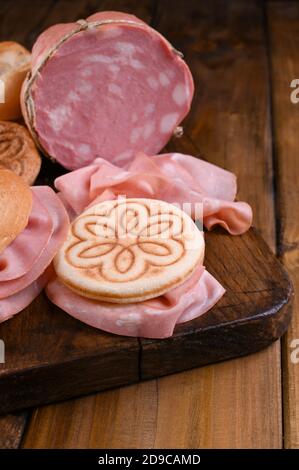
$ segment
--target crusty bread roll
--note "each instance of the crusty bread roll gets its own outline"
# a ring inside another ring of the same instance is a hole
[[[26,75],[30,68],[31,55],[29,51],[19,44],[11,41],[6,41],[4,42],[0,42],[0,80],[1,78],[0,86],[5,88],[1,90],[2,99],[3,97],[5,102],[0,102],[0,120],[11,120],[20,118],[22,116],[20,104],[20,93],[22,85]]]
[[[27,184],[32,185],[36,178],[40,170],[41,163],[41,159],[34,142],[27,129],[23,126],[15,123],[0,121],[0,169],[5,168],[10,170],[22,177]]]
[[[19,176],[8,170],[0,169],[0,250],[0,254],[24,229],[28,222],[32,207],[32,193],[30,188]]]

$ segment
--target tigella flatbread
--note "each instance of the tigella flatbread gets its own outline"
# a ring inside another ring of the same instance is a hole
[[[67,239],[55,257],[54,266],[59,279],[69,287],[84,297],[115,303],[134,303],[157,297],[185,282],[203,261],[204,255],[204,241],[203,234],[188,215],[177,207],[163,201],[137,198],[133,199],[120,199],[99,203],[84,211],[71,225]]]
[[[185,322],[200,316],[211,308],[224,294],[224,289],[214,277],[206,271],[203,265],[204,251],[204,239],[203,234],[188,215],[179,208],[166,202],[153,199],[135,198],[127,199],[121,198],[95,204],[81,214],[72,223],[66,240],[54,259],[54,266],[57,277],[52,279],[47,286],[46,293],[51,301],[72,316],[91,326],[116,334],[152,338],[165,338],[172,335],[176,324]]]

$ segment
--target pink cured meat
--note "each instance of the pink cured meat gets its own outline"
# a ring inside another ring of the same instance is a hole
[[[42,251],[40,255],[26,274],[19,278],[8,281],[0,282],[0,299],[4,299],[18,293],[19,292],[27,287],[42,275],[45,270],[50,264],[53,258],[65,239],[67,235],[69,224],[68,216],[62,203],[55,193],[51,188],[46,186],[42,187],[38,187],[38,195],[43,202],[52,220],[53,226],[53,233],[45,247]],[[36,243],[33,231],[31,242]]]
[[[94,301],[80,296],[65,286],[57,279],[50,281],[46,289],[46,293],[51,301],[72,316],[89,325],[102,330],[120,335],[150,338],[166,338],[172,336],[175,325],[197,317],[205,313],[221,298],[225,291],[223,287],[207,272],[200,266],[191,277],[183,284],[164,295],[155,299],[139,303],[122,305]]]
[[[141,150],[151,154],[159,152],[168,141],[174,131],[189,111],[194,91],[193,80],[189,69],[179,54],[164,37],[135,16],[116,12],[103,12],[91,16],[84,22],[55,25],[46,30],[38,39],[33,48],[31,78],[24,82],[22,97],[22,109],[27,124],[39,146],[68,169],[76,169],[91,163],[98,156],[122,166],[129,162],[137,151]]]
[[[120,195],[124,195],[128,197],[143,197],[161,199],[171,203],[177,203],[181,205],[189,203],[193,211],[196,203],[203,203],[203,223],[210,230],[217,224],[221,225],[230,233],[234,235],[241,234],[248,230],[252,222],[252,210],[247,203],[234,201],[237,191],[236,176],[230,172],[191,156],[176,153],[159,155],[150,157],[141,152],[136,155],[134,160],[124,169],[116,166],[102,159],[96,159],[93,164],[84,168],[70,173],[56,179],[55,186],[60,191],[63,198],[76,214],[80,213],[89,205],[101,200],[112,199]],[[72,191],[75,186],[77,191]]]
[[[27,227],[23,231],[4,251],[0,256],[0,282],[7,281],[18,278],[26,274],[31,268],[34,263],[46,246],[53,232],[53,222],[48,211],[42,204],[38,196],[43,194],[38,187],[32,187],[33,199],[33,204]],[[34,243],[31,242],[34,238]]]
[[[31,284],[22,290],[13,295],[3,299],[0,299],[0,323],[7,320],[27,307],[41,292],[49,281],[51,277],[52,273],[52,269],[47,269],[40,277]]]

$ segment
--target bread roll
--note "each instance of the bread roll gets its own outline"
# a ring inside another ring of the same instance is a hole
[[[0,42],[0,80],[3,80],[0,83],[0,120],[8,120],[19,119],[22,115],[20,105],[20,93],[21,87],[26,75],[30,68],[31,55],[29,51],[19,44],[11,41],[7,41],[3,42]]]
[[[11,122],[0,121],[0,169],[6,168],[21,176],[26,183],[30,185],[34,182],[39,172],[41,164],[41,159],[34,142],[28,131],[24,126]]]
[[[30,187],[18,176],[9,170],[0,170],[0,218],[1,222],[0,227],[0,253],[24,230],[28,222],[32,207],[32,195]]]

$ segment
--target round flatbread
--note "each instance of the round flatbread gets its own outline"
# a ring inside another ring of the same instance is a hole
[[[115,303],[131,303],[157,297],[184,282],[203,261],[204,251],[204,241],[203,234],[187,214],[175,206],[160,200],[131,198],[106,201],[95,205],[83,212],[72,224],[66,241],[54,259],[54,266],[59,279],[66,285],[84,297]]]
[[[24,181],[30,185],[34,182],[40,170],[41,162],[41,158],[29,133],[24,126],[10,122],[0,121],[0,169],[5,168],[9,169],[18,175],[22,177]]]
[[[0,227],[0,253],[24,230],[28,222],[32,207],[32,195],[30,187],[18,176],[9,170],[0,170],[0,218],[1,222]]]

